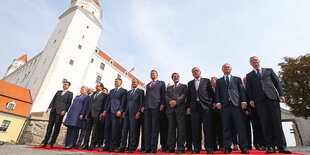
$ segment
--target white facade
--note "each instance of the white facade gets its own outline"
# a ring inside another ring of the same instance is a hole
[[[131,81],[134,76],[130,74],[128,75],[121,66],[115,66],[112,60],[102,57],[103,52],[96,48],[97,43],[102,29],[103,29],[99,21],[102,17],[101,7],[92,0],[71,0],[71,7],[59,17],[59,21],[44,50],[36,56],[15,70],[14,71],[10,68],[11,73],[4,77],[2,80],[27,88],[31,91],[33,102],[31,112],[41,112],[46,110],[56,91],[62,89],[62,84],[63,80],[67,80],[71,82],[70,90],[76,95],[78,95],[80,90],[80,86],[85,85],[92,87],[95,87],[97,77],[101,75],[101,81],[106,88],[110,89],[114,88],[114,79],[120,75],[123,81],[123,87],[129,90],[131,86]],[[103,65],[100,63],[104,64],[104,68],[101,69]]]

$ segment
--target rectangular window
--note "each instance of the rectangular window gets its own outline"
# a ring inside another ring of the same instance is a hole
[[[104,70],[105,66],[105,64],[103,63],[100,64],[100,69],[103,70]]]
[[[71,59],[69,62],[70,65],[73,65],[74,63],[73,59],[72,61]]]
[[[7,120],[3,120],[3,121],[0,127],[0,131],[7,131],[8,128],[11,122],[12,121]]]
[[[102,77],[99,75],[97,75],[96,82],[97,83],[101,82]]]

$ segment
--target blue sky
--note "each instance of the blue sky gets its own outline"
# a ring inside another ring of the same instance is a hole
[[[97,46],[128,70],[135,66],[135,75],[144,82],[149,82],[149,70],[154,69],[158,70],[160,79],[171,83],[170,75],[174,72],[180,73],[182,83],[186,83],[192,79],[191,68],[197,66],[201,68],[203,77],[222,76],[221,67],[223,63],[230,63],[233,68],[233,75],[243,77],[252,69],[248,61],[250,56],[255,55],[260,58],[263,67],[272,67],[278,72],[280,68],[276,65],[286,56],[296,57],[310,52],[310,1],[306,0],[233,0],[213,0],[99,0],[103,11],[104,17],[101,21],[104,27],[99,42]],[[15,58],[27,53],[29,59],[43,50],[58,21],[58,17],[70,6],[70,0],[0,0],[0,7],[0,45],[1,49],[0,66],[0,78],[4,74],[7,68]]]

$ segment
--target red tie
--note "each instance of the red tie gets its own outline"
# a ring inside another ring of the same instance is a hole
[[[154,85],[154,81],[152,81],[150,88],[153,88]]]

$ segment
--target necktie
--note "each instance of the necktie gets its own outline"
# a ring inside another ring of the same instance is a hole
[[[130,95],[132,96],[134,93],[136,89],[133,89]]]
[[[153,88],[155,82],[153,80],[150,87],[151,88]]]
[[[225,80],[228,87],[229,83],[229,78],[230,77],[226,76],[226,80]]]
[[[96,93],[94,96],[95,99],[97,97],[99,93]]]
[[[257,75],[260,80],[261,78],[261,76],[260,69],[256,69],[257,71]]]
[[[198,90],[199,86],[199,80],[195,80],[195,86],[196,92]]]
[[[115,94],[118,90],[118,88],[115,88]]]

